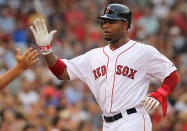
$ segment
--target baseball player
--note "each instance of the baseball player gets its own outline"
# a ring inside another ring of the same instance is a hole
[[[128,39],[128,29],[130,28],[132,15],[129,8],[120,4],[109,4],[104,12],[104,15],[99,17],[102,20],[101,24],[107,45],[104,47],[94,49],[82,55],[69,60],[58,58],[53,52],[50,45],[51,41],[56,30],[48,33],[44,20],[35,19],[34,26],[29,27],[33,33],[37,43],[48,64],[49,68],[56,77],[61,80],[69,80],[80,79],[88,85],[96,99],[103,112],[103,131],[152,131],[152,126],[150,118],[147,112],[154,110],[161,104],[163,109],[163,113],[165,117],[167,106],[167,97],[176,87],[179,82],[179,77],[175,67],[171,61],[161,54],[152,46],[143,44],[139,42]],[[152,93],[147,96],[147,93],[151,77],[157,78],[162,82],[162,86]]]
[[[32,65],[39,61],[39,58],[35,58],[38,56],[38,51],[36,50],[32,51],[34,50],[31,48],[27,49],[27,50],[21,57],[21,53],[20,49],[17,48],[16,51],[17,49],[16,61],[17,59],[17,64],[7,72],[0,77],[0,89],[7,86],[10,82],[14,79],[24,71],[30,67]]]

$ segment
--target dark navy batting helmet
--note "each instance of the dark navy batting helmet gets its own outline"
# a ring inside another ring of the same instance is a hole
[[[105,8],[104,13],[104,15],[98,17],[101,19],[106,19],[119,20],[123,21],[128,22],[128,28],[130,28],[131,24],[132,15],[131,11],[127,6],[120,4],[118,4],[114,3],[109,5]]]

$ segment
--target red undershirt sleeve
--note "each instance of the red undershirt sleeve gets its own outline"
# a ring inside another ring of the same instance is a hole
[[[165,78],[163,82],[161,87],[157,89],[157,91],[150,94],[149,96],[153,97],[159,101],[162,105],[163,115],[165,117],[167,109],[167,97],[172,93],[179,83],[180,82],[180,78],[177,72],[178,71],[173,71],[169,76]]]

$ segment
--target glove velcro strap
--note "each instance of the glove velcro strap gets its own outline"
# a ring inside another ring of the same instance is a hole
[[[50,45],[48,46],[39,46],[40,50],[44,56],[45,55],[46,55],[52,52],[52,49]]]
[[[44,51],[49,51],[51,48],[50,44],[49,46],[42,46],[38,47],[41,49],[39,50],[43,52]]]

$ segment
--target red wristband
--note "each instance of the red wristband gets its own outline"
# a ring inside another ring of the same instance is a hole
[[[167,85],[162,85],[161,87],[157,89],[157,91],[150,94],[150,96],[155,98],[156,99],[162,104],[163,116],[165,117],[166,116],[167,108],[167,97],[169,94],[169,90]]]
[[[163,95],[165,97],[167,97],[169,94],[169,90],[167,85],[162,85],[161,87],[156,90]],[[167,92],[167,90],[168,90],[168,91]]]
[[[59,76],[63,74],[65,70],[66,66],[64,62],[59,58],[58,59],[55,65],[51,67],[48,67],[52,73],[56,76]]]

